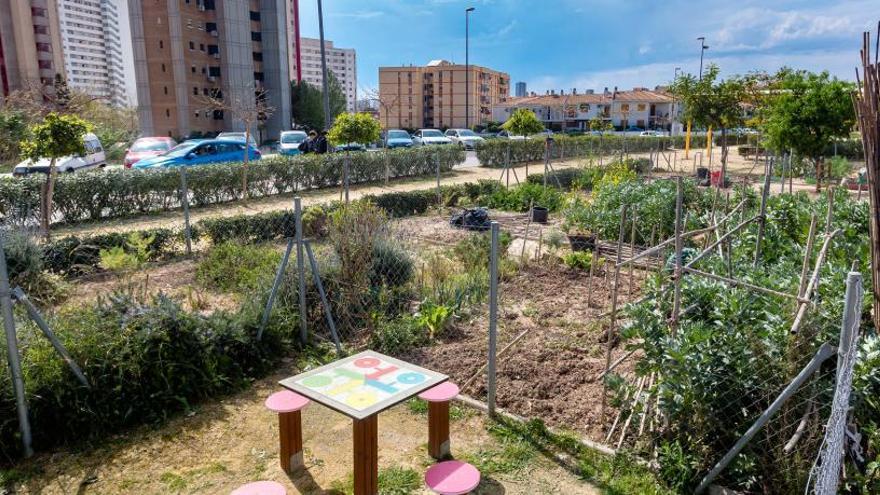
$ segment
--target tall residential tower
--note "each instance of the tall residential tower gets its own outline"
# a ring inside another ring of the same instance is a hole
[[[244,131],[244,123],[229,113],[206,108],[204,97],[214,95],[236,102],[256,101],[255,95],[265,89],[267,105],[274,110],[259,129],[251,129],[257,139],[277,139],[280,131],[288,129],[291,122],[286,0],[129,0],[140,122],[144,134],[183,137],[229,131]]]
[[[48,96],[54,93],[53,83],[57,74],[64,75],[64,69],[61,39],[58,29],[58,8],[55,0],[0,0],[0,97],[9,95],[12,91],[24,89],[41,90]]]
[[[356,112],[357,92],[357,70],[356,53],[354,49],[339,48],[335,47],[333,42],[325,39],[325,50],[327,61],[327,69],[332,72],[346,96],[346,111],[351,112]],[[323,75],[321,61],[321,47],[319,39],[301,37],[300,42],[300,49],[302,65],[301,69],[302,79],[320,89],[323,83]],[[291,56],[290,60],[291,80],[296,80],[295,41],[294,37],[291,33],[290,38],[293,45],[290,50]]]

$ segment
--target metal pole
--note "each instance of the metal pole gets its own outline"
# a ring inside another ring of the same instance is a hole
[[[322,0],[317,0],[319,24],[320,45],[322,73],[322,89],[325,130],[329,130],[332,124],[332,119],[330,107],[329,88],[328,72],[327,67],[325,43],[323,17]]]
[[[71,370],[80,382],[87,388],[92,388],[82,371],[72,358],[64,346],[50,328],[39,311],[33,304],[21,288],[17,287],[11,291],[12,297],[24,306],[29,316],[37,325],[63,360],[67,363]]]
[[[853,343],[853,338],[859,325],[863,289],[862,286],[862,275],[858,272],[849,272],[847,280],[844,311],[838,348],[837,377],[839,383],[843,366]]]
[[[494,415],[495,411],[496,393],[496,362],[498,287],[499,225],[497,221],[491,221],[491,244],[489,274],[490,278],[489,309],[489,328],[487,380],[487,402],[490,415]]]
[[[439,153],[435,153],[434,158],[436,169],[436,181],[437,189],[438,207],[441,206],[442,201],[441,184],[441,175],[440,164]]]
[[[709,485],[727,466],[740,452],[745,446],[761,429],[782,406],[821,365],[828,358],[835,354],[835,348],[828,343],[824,343],[812,359],[755,422],[747,431],[703,479],[695,491],[696,495],[702,493]]]
[[[190,221],[189,206],[189,199],[187,182],[186,167],[181,167],[181,202],[183,207],[185,227],[185,232],[186,254],[189,257],[192,253],[192,237]]]
[[[295,224],[295,235],[297,254],[298,294],[300,313],[300,341],[304,346],[307,340],[307,323],[306,319],[307,311],[305,287],[305,268],[303,248],[303,237],[302,214],[301,197],[294,197]]]
[[[257,341],[260,341],[268,323],[277,293],[283,278],[293,246],[293,239],[288,239],[287,247],[277,270],[271,291],[265,308],[263,314],[260,327],[257,336]],[[300,319],[304,321],[302,315]]]
[[[0,232],[0,310],[2,314],[5,332],[9,367],[15,395],[19,424],[23,446],[24,456],[29,457],[33,456],[31,433],[26,400],[15,326],[7,268],[5,252],[3,246],[4,241],[3,234]]]
[[[310,245],[309,241],[303,241],[309,260],[315,284],[318,289],[320,295],[326,318],[338,355],[343,353],[335,323],[332,316],[331,307],[327,299],[320,276],[318,266]]]
[[[349,203],[350,177],[350,152],[346,152],[346,155],[343,162],[344,170],[343,169],[344,193],[344,198],[345,204]]]
[[[682,266],[682,252],[683,248],[681,235],[682,229],[682,214],[683,192],[683,178],[679,176],[676,183],[675,248],[674,294],[672,318],[672,330],[674,335],[678,324],[679,312],[681,305],[681,279],[683,275]]]

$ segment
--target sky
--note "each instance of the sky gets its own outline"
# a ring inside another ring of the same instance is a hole
[[[880,0],[818,0],[800,1],[778,0],[700,0],[469,0],[323,0],[325,37],[340,47],[357,49],[359,89],[376,88],[379,66],[420,65],[439,58],[465,63],[465,7],[474,6],[470,26],[470,62],[510,74],[512,82],[525,81],[530,91],[614,88],[651,87],[671,81],[676,67],[693,74],[699,73],[701,35],[706,37],[705,64],[718,64],[723,75],[744,74],[753,70],[774,71],[783,66],[814,71],[827,70],[837,77],[853,80],[861,46],[861,33],[869,29],[874,37],[880,17]],[[300,0],[302,36],[318,38],[317,0]]]

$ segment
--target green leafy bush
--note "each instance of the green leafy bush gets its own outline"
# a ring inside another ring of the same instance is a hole
[[[157,211],[166,211],[180,207],[180,171],[176,169],[150,170],[145,171],[120,169],[93,173],[79,173],[58,177],[54,196],[56,223],[103,219]],[[340,185],[343,154],[309,155],[278,157],[249,163],[247,196],[252,198]],[[351,156],[351,180],[353,184],[381,180],[387,177],[408,177],[435,173],[438,161],[441,171],[451,170],[454,165],[464,161],[464,152],[456,147],[427,147],[416,149],[356,154]],[[233,163],[194,167],[186,170],[191,204],[202,206],[237,200],[244,197],[241,178],[242,164]],[[13,179],[0,179],[0,215],[11,217],[39,213],[39,193],[42,182],[38,176]]]
[[[90,389],[83,387],[53,350],[47,340],[36,336],[39,331],[28,321],[21,329],[22,341],[27,342],[22,348],[22,365],[25,378],[35,448],[39,450],[62,444],[103,437],[136,425],[161,422],[178,412],[193,409],[200,400],[237,390],[270,370],[288,346],[281,344],[288,335],[280,327],[270,326],[260,342],[254,339],[260,313],[248,310],[235,314],[220,312],[205,316],[186,312],[176,303],[162,296],[146,303],[115,295],[97,303],[70,310],[49,318],[49,324],[93,385]],[[21,453],[17,421],[2,421],[0,425],[0,452],[7,459],[17,458]],[[15,403],[8,368],[4,366],[0,371],[0,417],[15,418]]]
[[[595,262],[596,268],[600,268],[602,266],[603,262],[602,258],[598,258],[594,259],[592,251],[579,251],[565,254],[563,257],[564,264],[570,268],[589,272],[592,266]]]
[[[482,233],[475,233],[458,242],[453,248],[453,253],[457,260],[461,262],[465,271],[472,271],[487,270],[490,262],[491,246],[491,235],[487,232]],[[512,242],[512,236],[507,232],[503,231],[499,233],[499,259],[506,257],[507,250]]]
[[[182,232],[169,229],[159,228],[126,233],[122,232],[92,235],[83,237],[73,236],[56,239],[42,246],[44,264],[47,270],[69,276],[77,276],[94,271],[100,266],[100,250],[109,250],[115,248],[121,248],[129,252],[133,249],[130,244],[130,236],[134,235],[152,240],[146,245],[148,255],[146,261],[154,261],[167,256],[175,252],[176,247],[182,239]]]
[[[197,279],[203,284],[211,288],[226,292],[236,292],[245,293],[254,291],[266,285],[272,277],[280,262],[281,254],[271,246],[263,245],[252,246],[239,244],[232,242],[215,245],[199,263],[196,272]]]
[[[529,183],[524,183],[508,189],[500,187],[488,195],[478,199],[479,205],[506,211],[523,212],[529,211],[530,205],[546,207],[550,212],[557,211],[563,203],[563,195],[555,188]]]

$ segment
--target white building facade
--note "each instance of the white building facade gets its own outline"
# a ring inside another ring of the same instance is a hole
[[[124,107],[134,104],[130,96],[133,92],[128,86],[134,84],[134,74],[126,74],[126,65],[123,55],[123,43],[130,43],[130,33],[121,33],[121,26],[125,12],[120,12],[119,0],[58,0],[59,24],[63,50],[63,56],[68,85],[73,88],[102,99],[113,106]]]
[[[348,112],[355,112],[357,108],[357,70],[356,51],[353,49],[337,48],[332,41],[325,40],[325,48],[327,60],[327,69],[332,72],[339,83],[346,98],[346,108]],[[301,71],[303,80],[321,89],[323,82],[323,74],[322,70],[320,40],[316,39],[301,37],[300,55],[302,64]],[[288,37],[291,41],[290,58],[290,72],[291,80],[296,80],[297,69],[296,62],[296,37],[292,35]]]
[[[627,91],[606,90],[601,93],[587,92],[555,93],[512,99],[492,107],[492,120],[504,123],[517,108],[526,108],[533,111],[548,128],[559,130],[572,129],[589,130],[590,122],[597,119],[609,123],[619,131],[632,127],[646,129],[671,130],[679,120],[681,109],[669,94],[660,90],[649,90],[645,88],[635,88]]]

